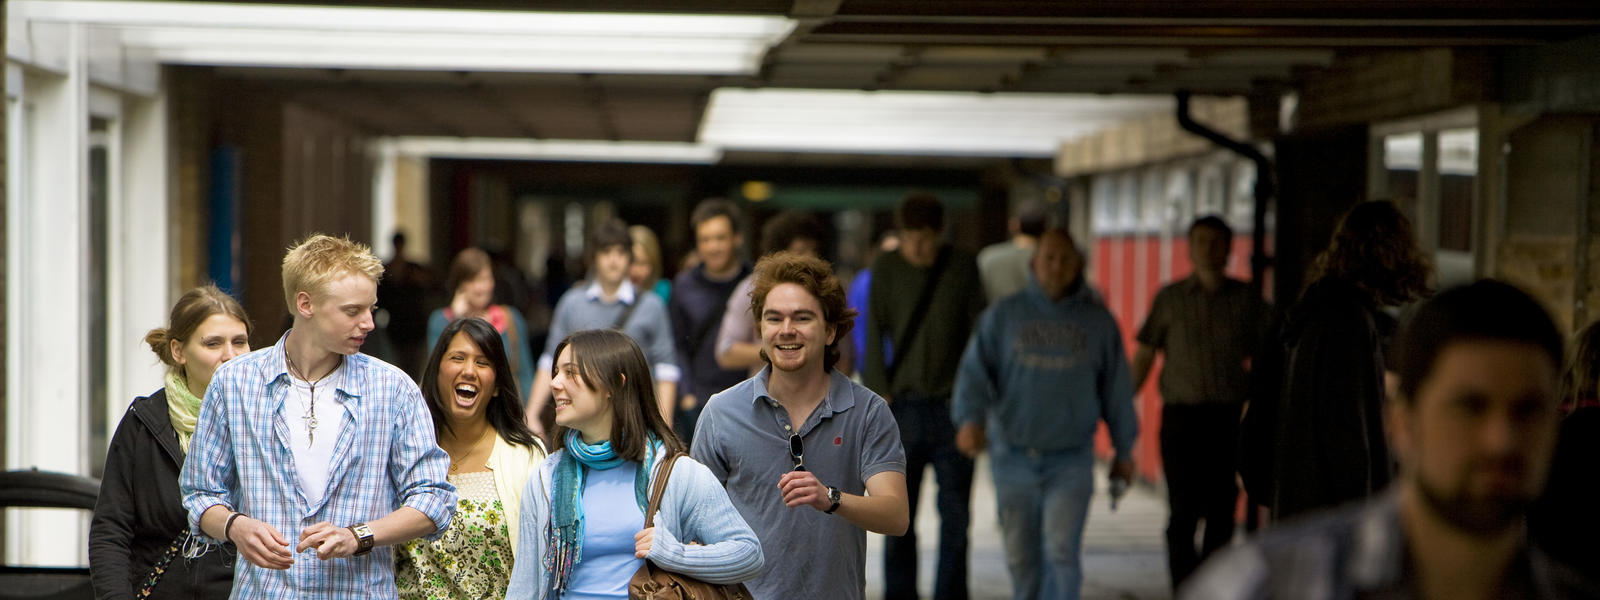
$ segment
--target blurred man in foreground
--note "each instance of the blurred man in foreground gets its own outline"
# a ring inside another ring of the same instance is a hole
[[[1387,432],[1400,463],[1399,479],[1386,492],[1364,503],[1285,525],[1204,565],[1179,595],[1188,598],[1418,598],[1437,599],[1597,597],[1589,586],[1527,543],[1524,512],[1544,486],[1557,429],[1557,387],[1563,341],[1553,321],[1532,297],[1506,283],[1482,281],[1443,293],[1423,304],[1396,340],[1398,395],[1387,404]]]

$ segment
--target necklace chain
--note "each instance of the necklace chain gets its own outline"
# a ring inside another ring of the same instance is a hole
[[[495,430],[492,426],[486,426],[484,434],[482,434],[459,460],[453,457],[451,459],[449,471],[451,475],[457,474],[463,463],[472,458],[483,445],[485,439],[489,439]]]
[[[310,389],[310,403],[305,413],[301,418],[306,425],[308,437],[308,448],[314,445],[314,436],[318,423],[315,411],[316,385],[326,379],[339,369],[337,363],[333,369],[316,380],[311,380],[307,377],[298,368],[285,349],[285,359],[291,374],[307,383]],[[342,363],[342,356],[339,361]]]

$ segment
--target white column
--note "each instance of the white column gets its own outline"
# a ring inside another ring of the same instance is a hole
[[[398,153],[394,140],[385,138],[369,144],[369,153],[374,154],[376,159],[376,167],[373,171],[372,198],[372,247],[375,255],[386,261],[393,257],[394,251],[391,237],[395,231],[397,206],[397,167]],[[425,241],[414,238],[410,240],[412,246],[425,245]]]
[[[67,25],[66,75],[26,74],[24,101],[30,105],[28,122],[12,124],[25,129],[27,149],[11,157],[30,179],[22,196],[9,198],[8,301],[7,360],[8,393],[7,469],[30,468],[80,474],[88,467],[84,450],[87,428],[84,376],[84,314],[93,308],[84,306],[84,273],[87,130],[87,68],[82,25]],[[15,564],[86,564],[87,519],[82,511],[34,511],[25,518],[16,511],[8,511],[6,534],[9,560]]]
[[[161,386],[165,368],[143,342],[146,331],[166,324],[172,302],[168,255],[169,221],[166,100],[163,94],[154,98],[127,98],[124,102],[116,164],[120,164],[120,193],[113,196],[108,215],[108,287],[107,306],[109,387],[105,408],[110,435],[135,397],[150,394]]]

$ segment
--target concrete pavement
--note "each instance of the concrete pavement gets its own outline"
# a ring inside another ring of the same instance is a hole
[[[1165,600],[1170,598],[1163,534],[1168,507],[1163,493],[1149,486],[1135,485],[1123,499],[1116,512],[1111,512],[1104,465],[1097,467],[1096,490],[1084,536],[1083,561],[1085,579],[1081,597],[1085,600]],[[969,566],[971,600],[1006,600],[1012,597],[987,455],[978,460],[974,481]],[[919,549],[919,591],[922,598],[931,598],[937,550],[937,516],[932,499],[935,493],[934,477],[931,468],[924,478],[916,524]],[[882,567],[883,536],[869,533],[866,571],[868,599],[883,598]]]

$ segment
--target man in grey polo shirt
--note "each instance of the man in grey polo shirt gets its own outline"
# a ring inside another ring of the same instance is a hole
[[[1191,223],[1188,235],[1193,274],[1160,290],[1137,337],[1139,344],[1133,363],[1134,390],[1142,389],[1158,352],[1165,355],[1158,388],[1164,401],[1160,433],[1161,453],[1169,497],[1170,515],[1166,532],[1170,578],[1174,589],[1213,552],[1228,545],[1233,537],[1237,489],[1235,478],[1241,411],[1248,397],[1251,362],[1268,322],[1268,305],[1248,284],[1224,275],[1233,238],[1231,228],[1217,216],[1204,216]],[[1196,531],[1204,520],[1203,544],[1196,549]]]
[[[892,414],[882,398],[840,374],[833,366],[839,359],[838,341],[848,335],[856,312],[848,308],[843,289],[826,262],[809,255],[781,252],[762,259],[755,267],[751,306],[761,338],[761,357],[769,364],[759,374],[710,398],[697,424],[691,456],[708,467],[725,486],[735,506],[760,537],[767,566],[759,577],[746,583],[757,598],[864,598],[865,531],[902,536],[909,525],[904,452]]]

